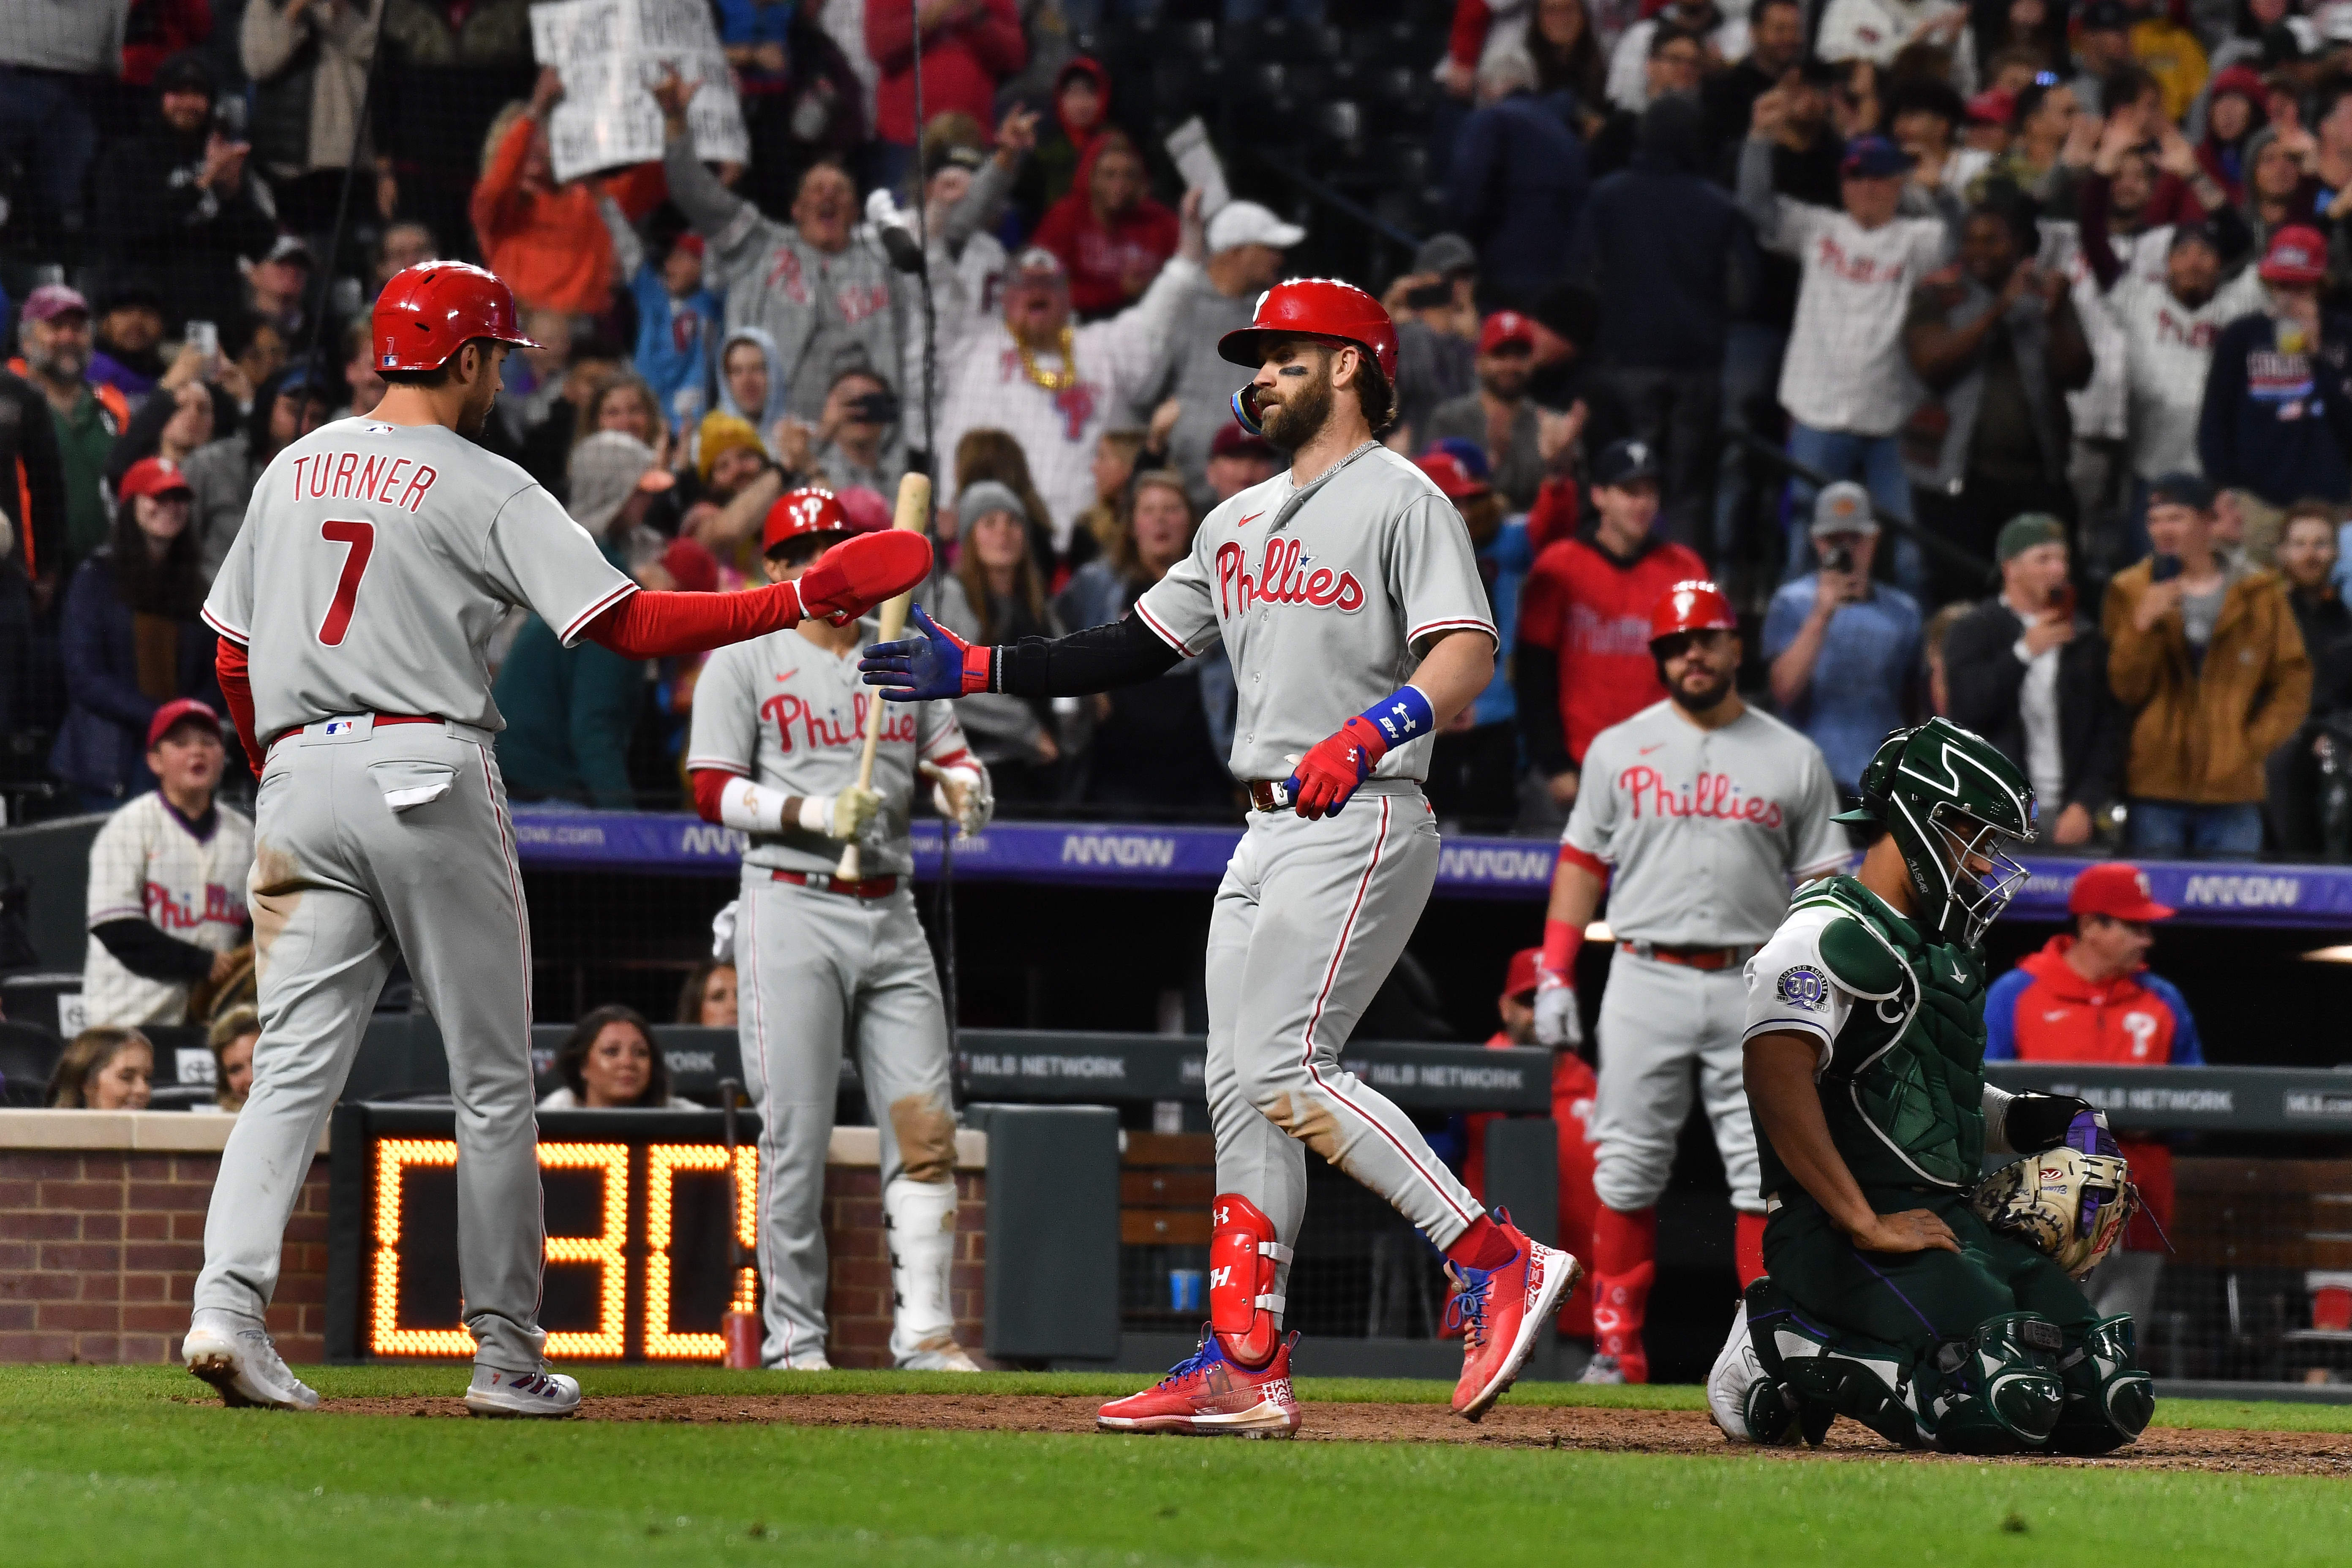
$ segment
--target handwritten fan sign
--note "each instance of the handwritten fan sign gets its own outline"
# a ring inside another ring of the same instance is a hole
[[[748,136],[722,51],[703,0],[562,0],[531,7],[535,58],[558,68],[566,94],[551,114],[549,133],[553,174],[560,182],[603,169],[660,159],[664,144],[662,116],[648,89],[668,69],[702,85],[688,107],[688,128],[698,157],[713,163],[748,160]]]

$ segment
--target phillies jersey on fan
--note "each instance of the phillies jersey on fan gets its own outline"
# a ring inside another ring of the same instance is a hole
[[[510,606],[531,608],[570,646],[588,624],[636,588],[552,497],[520,468],[441,426],[404,426],[356,419],[330,424],[288,446],[266,469],[202,613],[216,632],[247,647],[257,733],[263,740],[324,717],[366,712],[437,717],[495,731],[504,727],[490,693],[488,641]]]
[[[254,829],[249,817],[215,805],[208,833],[171,807],[158,790],[137,797],[109,817],[92,843],[87,894],[87,930],[123,919],[145,921],[170,937],[220,953],[239,945],[247,919],[247,878],[253,857]],[[83,991],[87,1026],[177,1024],[186,1008],[189,984],[151,979],[131,973],[92,934],[87,943]]]
[[[829,652],[792,628],[715,650],[697,680],[686,766],[729,773],[797,797],[834,795],[856,785],[869,706],[881,698],[860,681],[860,642],[840,655]],[[914,867],[908,828],[918,758],[945,766],[969,761],[967,742],[949,701],[887,705],[871,787],[883,796],[881,840],[860,853],[866,876],[910,875]],[[789,825],[779,834],[752,834],[744,864],[772,869],[831,873],[841,858],[843,842]],[[879,635],[870,619],[866,633]]]
[[[1598,736],[1587,752],[1580,790],[1564,834],[1564,842],[1613,868],[1607,918],[1615,938],[1673,946],[1733,947],[1762,943],[1786,918],[1792,885],[1837,870],[1850,857],[1847,836],[1832,819],[1839,808],[1837,792],[1820,750],[1800,731],[1751,708],[1728,724],[1709,731],[1686,720],[1669,701],[1662,701]]]
[[[1136,602],[1136,615],[1185,658],[1199,656],[1220,637],[1234,666],[1239,701],[1230,769],[1244,780],[1281,780],[1303,754],[1407,679],[1433,635],[1466,627],[1496,637],[1473,546],[1453,504],[1416,466],[1376,443],[1366,443],[1303,489],[1286,471],[1220,504],[1197,531],[1191,552]],[[1431,736],[1401,736],[1372,776],[1419,781],[1426,777]]]

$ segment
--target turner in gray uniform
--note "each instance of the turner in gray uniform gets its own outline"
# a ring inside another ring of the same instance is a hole
[[[1289,471],[1236,496],[1209,514],[1191,550],[1122,621],[1056,640],[970,647],[917,612],[923,636],[868,650],[868,676],[899,701],[986,691],[1076,696],[1152,677],[1221,639],[1234,666],[1239,710],[1231,764],[1258,805],[1216,895],[1205,963],[1210,1020],[1206,1083],[1219,1164],[1209,1263],[1210,1328],[1198,1351],[1156,1388],[1103,1408],[1105,1429],[1288,1435],[1299,1425],[1281,1327],[1286,1266],[1305,1215],[1307,1147],[1384,1196],[1450,1257],[1466,1349],[1454,1408],[1475,1421],[1510,1382],[1580,1266],[1486,1214],[1394,1105],[1339,1067],[1339,1052],[1415,926],[1435,879],[1439,833],[1421,788],[1433,734],[1491,679],[1496,637],[1490,607],[1460,515],[1425,475],[1374,439],[1391,409],[1394,329],[1373,300],[1348,285],[1309,279],[1284,283],[1260,299],[1252,327],[1224,336],[1220,352],[1257,373],[1235,400],[1240,418],[1293,454]]]
[[[908,817],[919,774],[932,782],[935,805],[966,834],[984,826],[992,806],[986,775],[946,701],[887,712],[870,790],[856,784],[869,704],[854,657],[866,628],[806,623],[715,653],[697,679],[688,763],[702,816],[749,833],[734,939],[740,989],[739,1027],[746,1083],[761,1120],[757,1249],[764,1295],[765,1364],[803,1370],[827,1369],[826,1255],[820,1215],[842,1055],[853,1049],[877,1131],[894,1298],[893,1362],[909,1370],[979,1371],[954,1341],[949,1287],[955,1229],[954,1133],[944,1007],[930,952],[914,907]],[[771,582],[796,579],[854,527],[829,491],[802,489],[779,498],[766,517],[762,541]],[[833,874],[848,841],[860,843],[862,879],[846,882]]]
[[[260,783],[251,880],[261,1024],[251,1095],[227,1142],[211,1203],[184,1358],[231,1403],[310,1409],[318,1402],[272,1350],[265,1326],[286,1223],[386,975],[403,956],[446,1041],[456,1114],[459,1269],[466,1325],[478,1343],[467,1408],[485,1415],[563,1415],[578,1405],[577,1383],[542,1368],[538,1309],[543,1247],[531,1089],[529,922],[492,738],[503,722],[490,697],[486,644],[509,606],[530,607],[571,643],[584,635],[633,658],[698,651],[798,623],[804,614],[853,617],[924,574],[929,552],[913,534],[858,541],[796,584],[732,595],[641,593],[527,473],[473,444],[500,385],[499,362],[521,338],[508,289],[480,268],[434,261],[393,279],[373,309],[375,358],[391,388],[373,416],[328,426],[290,445],[266,469],[203,613],[221,639],[219,679]]]

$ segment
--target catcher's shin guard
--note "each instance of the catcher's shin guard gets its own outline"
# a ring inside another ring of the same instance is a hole
[[[1763,1375],[1747,1398],[1747,1419],[1759,1442],[1784,1441],[1792,1424],[1808,1444],[1819,1445],[1836,1415],[1845,1415],[1903,1447],[1925,1447],[1930,1435],[1920,1419],[1908,1368],[1899,1352],[1811,1323],[1796,1310],[1767,1275],[1751,1284],[1745,1295],[1749,1337]]]
[[[2050,1440],[2052,1448],[2072,1454],[2101,1454],[2136,1440],[2152,1417],[2154,1400],[2150,1377],[2137,1365],[2135,1322],[2130,1316],[2116,1316],[2093,1322],[2058,1358],[2064,1390],[2064,1405]]]
[[[1231,1358],[1246,1366],[1261,1366],[1274,1354],[1280,1340],[1285,1297],[1277,1290],[1281,1267],[1293,1257],[1291,1248],[1279,1243],[1272,1221],[1248,1199],[1234,1194],[1223,1194],[1213,1199],[1213,1227],[1210,1244],[1208,1293],[1211,1324]]]
[[[2057,1324],[2037,1314],[2010,1311],[1985,1321],[1969,1339],[1948,1342],[1930,1353],[1937,1388],[1930,1404],[1937,1446],[1948,1451],[1972,1454],[1997,1454],[2044,1448],[2058,1423],[2066,1394],[2057,1364],[2064,1339]]]

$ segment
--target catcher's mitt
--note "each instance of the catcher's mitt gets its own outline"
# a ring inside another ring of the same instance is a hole
[[[2120,1240],[2140,1201],[2126,1159],[2115,1152],[2086,1152],[2067,1143],[2023,1157],[1988,1174],[1972,1195],[1971,1207],[1992,1229],[2016,1236],[2052,1258],[2073,1278],[2082,1279]],[[2115,1145],[2101,1128],[2102,1141],[2111,1152]]]

